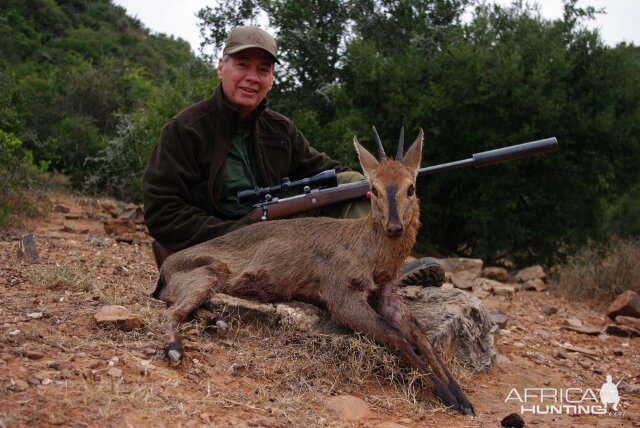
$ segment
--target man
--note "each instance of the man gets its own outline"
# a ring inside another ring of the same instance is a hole
[[[289,177],[292,181],[311,176],[328,169],[336,169],[339,184],[363,179],[361,174],[351,171],[312,147],[290,119],[268,108],[266,97],[273,84],[275,64],[278,63],[276,41],[265,31],[255,26],[240,26],[233,29],[228,37],[217,70],[220,83],[211,97],[187,108],[175,116],[164,126],[158,143],[151,154],[143,180],[145,220],[150,233],[154,238],[153,251],[159,269],[165,257],[174,252],[222,235],[249,224],[246,215],[252,206],[238,202],[236,195],[238,190],[270,186],[280,183],[283,177]],[[425,258],[405,267],[403,283],[439,286],[444,278],[444,270],[434,259]],[[369,212],[369,204],[365,199],[340,205],[319,214],[345,218],[362,217]]]

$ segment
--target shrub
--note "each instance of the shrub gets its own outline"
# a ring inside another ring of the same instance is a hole
[[[556,268],[557,279],[560,289],[575,298],[605,296],[609,299],[616,296],[626,290],[632,290],[640,292],[640,245],[640,239],[627,239],[615,238],[606,244],[598,244],[590,243],[575,254],[569,257],[565,263]]]

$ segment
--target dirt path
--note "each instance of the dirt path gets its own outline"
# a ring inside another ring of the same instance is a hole
[[[156,271],[146,234],[140,229],[121,242],[106,234],[102,220],[109,216],[94,203],[59,194],[51,202],[71,209],[67,213],[52,209],[45,218],[27,219],[20,229],[0,231],[0,427],[21,426],[300,426],[372,427],[475,426],[500,426],[500,420],[507,415],[538,404],[544,411],[547,404],[557,405],[552,397],[569,388],[569,399],[591,409],[608,374],[636,385],[640,382],[640,339],[583,335],[560,328],[565,319],[576,318],[589,325],[604,325],[604,316],[587,302],[569,301],[552,292],[519,291],[511,301],[486,303],[500,306],[509,317],[508,325],[496,339],[501,358],[490,372],[470,374],[458,369],[457,375],[479,414],[474,418],[453,415],[431,402],[425,394],[412,395],[416,390],[381,377],[375,368],[365,368],[350,349],[331,355],[323,351],[323,341],[306,338],[297,333],[245,322],[235,323],[227,337],[206,335],[195,320],[185,330],[188,358],[179,367],[171,368],[162,355],[163,338],[158,319],[163,306],[146,297],[155,280]],[[619,391],[621,402],[618,414],[594,415],[543,414],[523,413],[527,426],[640,426],[640,394]],[[121,304],[144,320],[145,328],[128,332],[115,328],[98,328],[93,317],[101,306]],[[351,395],[368,403],[369,415],[353,421],[341,419],[326,407],[331,396]],[[37,264],[16,258],[17,238],[28,231],[34,235],[41,259]],[[545,316],[544,306],[555,306],[557,313]],[[540,403],[540,388],[544,388],[545,399]]]

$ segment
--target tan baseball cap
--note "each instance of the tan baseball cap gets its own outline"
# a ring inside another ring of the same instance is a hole
[[[256,26],[236,26],[230,32],[223,50],[223,55],[230,55],[249,48],[258,48],[262,49],[271,55],[276,63],[280,64],[277,54],[277,47],[275,39],[266,31]]]

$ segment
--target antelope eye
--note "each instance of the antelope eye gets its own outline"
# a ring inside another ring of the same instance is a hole
[[[372,186],[371,190],[372,194],[376,197],[378,197],[378,192],[377,188]]]
[[[415,188],[413,184],[409,186],[407,190],[407,195],[408,197],[412,197],[415,193]]]

